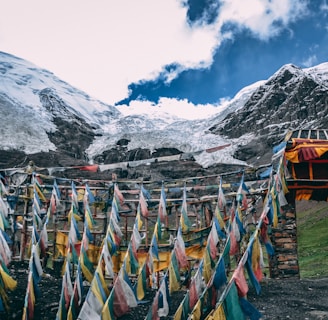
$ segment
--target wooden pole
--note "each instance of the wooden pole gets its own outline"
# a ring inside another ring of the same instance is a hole
[[[54,212],[52,219],[53,217],[53,226],[54,224],[53,228],[54,232],[52,233],[54,233],[53,238],[53,249],[52,266],[54,270],[54,260],[56,256],[56,245],[57,229],[57,212],[58,211]]]
[[[146,248],[148,248],[148,218],[146,218],[145,221],[145,227],[146,231],[145,244]],[[160,227],[159,225],[158,227]]]
[[[27,224],[28,212],[28,208],[29,196],[28,192],[29,190],[27,185],[25,191],[24,208],[23,221],[23,225],[21,233],[21,237],[20,256],[20,261],[23,261],[25,256],[25,249],[27,241],[27,232],[28,228]]]
[[[94,205],[94,212],[93,216],[96,217],[97,217],[97,206],[95,202]],[[98,193],[96,189],[95,192],[95,198],[97,198]]]
[[[128,219],[127,215],[125,215],[125,240],[127,244],[128,240],[127,242],[128,239],[128,221],[127,223]]]
[[[178,230],[179,226],[179,220],[178,207],[179,206],[175,205],[176,219],[176,232]]]

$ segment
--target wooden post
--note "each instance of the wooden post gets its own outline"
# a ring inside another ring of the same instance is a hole
[[[52,219],[53,217],[53,227],[54,229],[53,234],[54,232],[53,239],[53,251],[52,264],[53,270],[54,268],[54,260],[56,256],[56,245],[57,229],[57,212],[54,212]]]
[[[145,218],[145,227],[146,231],[145,244],[146,248],[148,248],[148,218]],[[159,225],[158,227],[160,227]]]
[[[167,229],[169,229],[169,225],[168,214],[166,214],[165,219],[165,224]]]
[[[128,240],[128,222],[127,224],[128,218],[126,214],[125,217],[125,240],[127,244],[128,242],[127,238]]]
[[[28,190],[28,186],[27,185],[25,191],[24,208],[23,221],[23,225],[21,233],[21,237],[20,256],[20,261],[23,261],[25,256],[25,249],[27,241],[27,232],[28,228],[27,224],[28,210],[29,194]]]
[[[176,230],[174,231],[177,231],[179,227],[179,218],[178,211],[178,207],[179,206],[175,205],[176,219]]]
[[[97,206],[95,202],[94,207],[94,212],[93,216],[96,217],[97,217]],[[96,198],[98,194],[97,189],[95,189],[95,193],[94,197]]]

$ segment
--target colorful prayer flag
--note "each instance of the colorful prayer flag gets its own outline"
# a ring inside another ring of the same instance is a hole
[[[180,221],[180,225],[182,229],[183,232],[188,232],[191,226],[187,211],[187,201],[186,190],[186,186],[184,186],[183,193],[183,197],[181,210]]]
[[[178,291],[180,288],[180,275],[178,262],[175,251],[174,249],[171,254],[171,258],[168,270],[169,270],[169,290],[170,294],[173,292]]]

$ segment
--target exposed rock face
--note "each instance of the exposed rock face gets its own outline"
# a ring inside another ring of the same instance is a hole
[[[85,157],[85,151],[94,138],[95,134],[94,130],[95,128],[90,125],[84,120],[69,110],[69,108],[53,89],[49,88],[46,88],[39,93],[41,104],[47,110],[54,116],[52,120],[58,129],[53,132],[48,132],[49,140],[56,145],[58,151],[69,154],[72,158],[88,160]]]
[[[291,65],[287,65],[282,68],[275,74],[263,85],[259,87],[245,104],[244,107],[236,112],[230,113],[222,122],[215,125],[209,129],[214,133],[226,136],[230,138],[237,138],[248,133],[253,132],[255,137],[253,141],[248,145],[240,149],[235,156],[242,160],[246,160],[255,159],[256,155],[265,154],[271,150],[273,146],[279,143],[284,137],[288,130],[299,129],[319,129],[328,127],[328,117],[326,116],[328,111],[328,88],[322,83],[316,82],[311,75],[296,67]]]

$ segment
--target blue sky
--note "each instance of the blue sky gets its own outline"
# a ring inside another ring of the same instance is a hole
[[[63,80],[79,88],[92,96],[110,104],[117,105],[125,112],[150,112],[155,106],[181,116],[185,114],[192,118],[215,112],[222,102],[230,99],[242,88],[257,81],[267,79],[284,64],[291,63],[303,68],[328,61],[328,5],[326,0],[145,0],[100,0],[95,3],[87,0],[59,0],[51,2],[40,0],[21,1],[17,0],[7,1],[1,0],[4,14],[0,21],[0,50],[18,56],[52,72]]]
[[[161,78],[146,82],[129,85],[131,92],[130,98],[124,100],[125,104],[134,99],[143,99],[157,102],[160,96],[189,100],[196,104],[216,103],[223,97],[233,97],[240,89],[257,81],[267,79],[284,64],[291,63],[303,68],[311,66],[328,61],[328,8],[325,1],[311,1],[303,16],[289,24],[276,35],[261,39],[247,28],[236,31],[233,39],[227,39],[217,48],[213,57],[213,62],[209,68],[183,71],[178,77],[168,84],[164,83]],[[191,1],[191,7],[200,8],[199,2],[205,3],[210,1]],[[233,30],[235,25],[227,27]],[[194,13],[196,9],[190,11]]]

